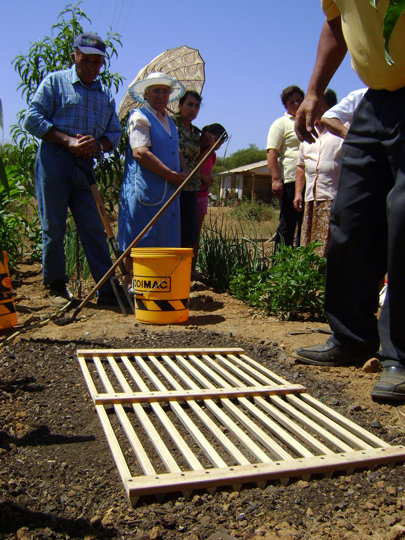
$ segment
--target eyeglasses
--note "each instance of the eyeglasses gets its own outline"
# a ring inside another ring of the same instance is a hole
[[[150,90],[150,93],[156,96],[169,96],[171,93],[171,89],[167,88],[168,89],[154,89]]]

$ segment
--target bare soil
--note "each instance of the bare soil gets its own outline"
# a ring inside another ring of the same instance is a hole
[[[367,373],[360,367],[323,368],[296,364],[291,355],[295,347],[323,341],[327,338],[328,325],[308,322],[286,322],[260,316],[243,303],[226,294],[218,294],[205,283],[194,283],[192,287],[190,317],[186,324],[161,326],[139,324],[131,313],[126,317],[116,309],[100,309],[92,302],[84,308],[75,322],[65,326],[49,323],[21,334],[0,348],[0,539],[121,539],[148,540],[159,539],[210,540],[275,538],[304,539],[392,539],[405,537],[405,467],[401,464],[326,478],[319,476],[307,481],[297,478],[286,485],[271,482],[264,490],[247,484],[238,493],[223,487],[215,493],[196,492],[187,500],[178,492],[158,501],[152,497],[141,499],[136,508],[132,508],[124,491],[101,426],[91,401],[76,358],[77,348],[217,347],[240,346],[251,356],[287,380],[304,385],[313,396],[391,444],[405,444],[405,406],[374,403],[368,395],[379,373]],[[52,314],[38,265],[21,265],[13,279],[20,326],[38,321]]]

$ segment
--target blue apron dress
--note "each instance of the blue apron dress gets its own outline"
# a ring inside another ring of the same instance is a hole
[[[132,148],[127,143],[123,183],[120,194],[117,241],[121,250],[125,250],[152,219],[171,196],[178,187],[141,165],[134,159]],[[170,136],[152,113],[143,107],[141,113],[147,118],[150,123],[151,152],[169,168],[180,173],[179,152],[179,142],[177,130],[173,121],[168,117],[171,132]],[[180,221],[179,198],[177,197],[149,230],[135,247],[180,247]]]

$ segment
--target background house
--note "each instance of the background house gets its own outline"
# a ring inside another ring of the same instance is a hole
[[[271,182],[271,176],[267,166],[267,161],[265,160],[235,168],[231,170],[219,173],[220,181],[220,198],[238,198],[242,200],[245,198],[252,201],[256,198],[264,202],[270,202],[272,197]]]

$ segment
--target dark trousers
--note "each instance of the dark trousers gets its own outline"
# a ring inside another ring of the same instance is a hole
[[[198,216],[197,212],[198,196],[198,191],[185,191],[183,190],[180,195],[180,211],[181,233],[181,248],[187,248],[192,247],[198,240]]]
[[[394,365],[405,366],[405,154],[405,87],[394,92],[369,90],[358,107],[351,127],[342,148],[342,165],[338,192],[331,211],[331,238],[327,258],[325,309],[333,334],[332,341],[343,346],[359,343],[380,344],[380,356],[384,366]],[[388,290],[379,320],[377,318],[379,283],[388,270]]]
[[[297,237],[296,245],[299,246],[300,242],[300,237],[302,218],[303,212],[297,212],[294,207],[293,203],[295,195],[295,182],[284,184],[283,196],[279,201],[280,207],[279,224],[277,230],[275,241],[275,247],[275,252],[279,243],[285,244],[287,246],[293,246],[294,242],[294,236],[297,225],[298,225],[296,239]]]

